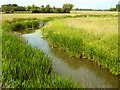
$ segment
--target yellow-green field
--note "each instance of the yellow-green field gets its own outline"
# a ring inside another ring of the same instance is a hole
[[[55,16],[59,17],[62,16],[66,16],[70,15],[68,16],[82,15],[90,15],[88,14],[95,15],[116,15],[119,13],[117,12],[110,12],[98,11],[94,12],[96,11],[72,11],[69,13],[41,13],[37,14],[39,13],[35,14],[2,14],[2,19],[3,21],[8,20],[10,20],[14,18],[28,18],[33,17],[40,18],[53,17],[57,17]]]
[[[117,15],[119,13],[115,11],[71,11],[71,14],[95,14],[93,15],[98,14],[96,15],[101,15],[106,14],[104,15],[108,14]]]
[[[104,33],[109,34],[107,33],[112,34],[110,33],[114,34],[112,33],[118,33],[118,18],[117,17],[107,18],[93,18],[95,17],[91,18],[92,17],[88,18],[83,18],[69,19],[63,21],[68,24],[70,26],[75,27],[81,29],[79,28],[83,28],[89,32],[100,33],[100,34]]]

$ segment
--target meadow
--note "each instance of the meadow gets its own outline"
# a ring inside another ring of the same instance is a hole
[[[5,87],[13,87],[11,88],[19,87],[26,88],[24,87],[35,88],[63,88],[84,87],[82,86],[75,86],[75,83],[70,79],[63,78],[59,77],[54,73],[54,69],[52,68],[51,67],[51,61],[52,59],[47,56],[45,56],[44,52],[39,49],[36,48],[34,49],[29,45],[22,42],[19,37],[18,37],[12,33],[13,31],[28,30],[33,30],[39,28],[39,21],[41,20],[45,21],[49,21],[48,25],[46,25],[42,30],[42,35],[48,39],[50,44],[54,47],[58,47],[65,51],[71,55],[71,57],[78,58],[87,58],[95,62],[99,65],[105,68],[109,68],[112,73],[116,75],[118,75],[118,67],[119,69],[118,62],[118,35],[117,28],[118,30],[117,16],[117,12],[96,12],[99,14],[94,14],[95,12],[75,12],[73,11],[69,14],[46,14],[48,13],[40,14],[2,14],[2,32],[3,30],[2,39],[2,86]]]
[[[12,20],[14,18],[35,18],[33,17],[38,18],[40,19],[41,18],[54,17],[68,16],[84,15],[105,15],[110,16],[108,15],[117,16],[118,14],[118,12],[111,12],[107,11],[109,12],[101,11],[94,11],[96,12],[92,11],[72,11],[69,13],[40,13],[32,14],[34,13],[30,14],[26,13],[27,14],[19,14],[21,13],[15,14],[4,14],[0,15],[2,16],[2,21],[8,20]]]

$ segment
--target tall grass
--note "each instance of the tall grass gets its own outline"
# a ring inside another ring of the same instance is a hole
[[[71,88],[76,87],[74,82],[71,80],[65,78],[61,79],[61,78],[56,76],[52,68],[51,67],[51,59],[47,56],[45,56],[44,52],[39,49],[36,48],[34,49],[30,46],[21,42],[19,38],[9,33],[4,31],[3,33],[3,37],[2,42],[3,42],[2,47],[2,57],[3,55],[2,64],[2,86],[6,88],[10,87],[13,88],[33,88]]]
[[[2,14],[2,19],[3,21],[8,20],[10,20],[14,18],[24,18],[22,17],[27,18],[31,18],[35,17],[40,19],[50,17],[57,17],[66,16],[70,16],[83,15],[88,15],[86,16],[91,15],[108,15],[105,17],[109,17],[112,16],[117,17],[118,15],[118,13],[116,12],[107,12],[93,11],[88,12],[86,11],[82,11],[78,12],[80,11],[75,11],[75,14],[74,11],[71,11],[71,13],[64,14],[50,13],[49,14],[47,13],[31,14]]]
[[[34,23],[35,24],[37,24],[35,26],[36,26],[40,25],[37,23],[40,23],[36,21],[41,21],[39,20],[45,21],[50,21],[58,19],[73,18],[78,18],[79,17],[84,18],[88,17],[86,18],[91,17],[98,17],[103,18],[108,17],[106,18],[111,17],[116,17],[119,15],[106,14],[108,15],[104,14],[106,15],[102,14],[104,15],[97,15],[89,14],[85,15],[82,14],[78,15],[66,15],[59,17],[61,16],[47,17],[42,19],[41,17],[41,19],[39,18],[34,17],[30,18],[14,18],[11,20],[9,20],[3,21],[3,26],[2,24],[3,28],[5,28],[8,30],[14,30],[12,31],[19,29],[20,28],[21,29],[25,29],[28,24],[29,24],[30,29],[31,28],[35,28],[37,27],[34,27]],[[10,25],[9,26],[6,28],[6,25]],[[31,22],[31,27],[30,25]],[[35,23],[35,22],[35,21],[37,22]],[[24,22],[25,21],[27,22]],[[33,24],[33,27],[32,25]]]
[[[42,29],[43,35],[48,38],[49,41],[53,46],[58,47],[64,50],[72,56],[76,57],[77,58],[86,58],[90,59],[95,62],[99,65],[100,65],[104,68],[109,68],[112,73],[116,75],[118,75],[118,68],[120,68],[120,66],[118,66],[118,34],[112,33],[113,34],[101,33],[104,35],[100,35],[97,31],[97,30],[93,32],[87,32],[89,31],[83,28],[77,28],[73,26],[75,25],[71,26],[69,25],[64,22],[62,21],[64,20],[57,20],[52,22],[51,22],[46,26]],[[106,36],[108,37],[105,37]]]
[[[39,28],[39,20],[34,20],[30,21],[18,22],[10,24],[6,25],[8,26],[4,25],[3,28],[2,26],[3,30],[10,31],[16,31],[26,29],[24,30],[29,29],[34,29]]]

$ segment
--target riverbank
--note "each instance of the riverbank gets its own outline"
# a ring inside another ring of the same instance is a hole
[[[65,75],[67,78],[72,77],[72,79],[75,83],[80,81],[80,85],[84,85],[86,89],[87,88],[114,88],[118,87],[118,76],[116,76],[110,73],[108,69],[104,69],[97,65],[93,62],[90,61],[92,60],[86,59],[82,59],[84,58],[79,59],[75,59],[70,57],[70,55],[63,51],[58,48],[51,47],[50,43],[49,42],[47,38],[42,37],[41,30],[36,30],[30,33],[24,34],[21,35],[21,40],[30,45],[34,48],[40,48],[45,54],[46,55],[52,58],[52,68],[53,68],[56,75],[64,78]]]
[[[8,30],[3,31],[2,40],[2,58],[3,56],[2,63],[2,87],[5,88],[73,88],[78,87],[80,86],[75,86],[75,83],[71,80],[64,78],[63,79],[59,77],[56,75],[55,74],[51,66],[51,59],[47,56],[45,56],[44,52],[39,49],[36,48],[34,49],[29,45],[22,42],[19,37],[17,37],[10,32],[13,31],[13,27],[12,29],[7,31]],[[28,25],[33,26],[33,24],[26,24],[26,26]],[[14,24],[14,28],[15,27],[19,24]],[[29,23],[32,21],[28,21]],[[16,29],[19,30],[19,28]],[[80,87],[82,87],[81,85]]]
[[[42,29],[43,33],[44,36],[48,38],[49,42],[55,47],[58,47],[65,51],[71,55],[71,57],[80,58],[86,58],[90,59],[98,64],[98,65],[103,67],[104,68],[108,68],[112,74],[118,75],[118,67],[119,69],[118,60],[118,43],[117,45],[118,39],[117,18],[76,18],[78,19],[74,19],[56,20],[51,22],[46,26]]]

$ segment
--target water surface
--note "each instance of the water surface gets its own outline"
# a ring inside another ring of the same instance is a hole
[[[53,57],[52,66],[53,67],[56,74],[62,77],[66,76],[67,77],[69,78],[72,74],[72,79],[76,82],[78,82],[80,79],[80,84],[84,84],[86,87],[87,88],[117,88],[118,86],[118,77],[114,75],[111,74],[108,69],[104,69],[100,67],[93,62],[87,59],[73,59],[67,54],[63,51],[62,51],[57,48],[51,48],[47,40],[43,39],[41,36],[40,30],[36,30],[36,31],[32,33],[26,34],[21,35],[21,37],[26,43],[31,44],[31,45],[34,49],[35,47],[39,48],[44,51],[46,55],[50,56],[52,59]]]

